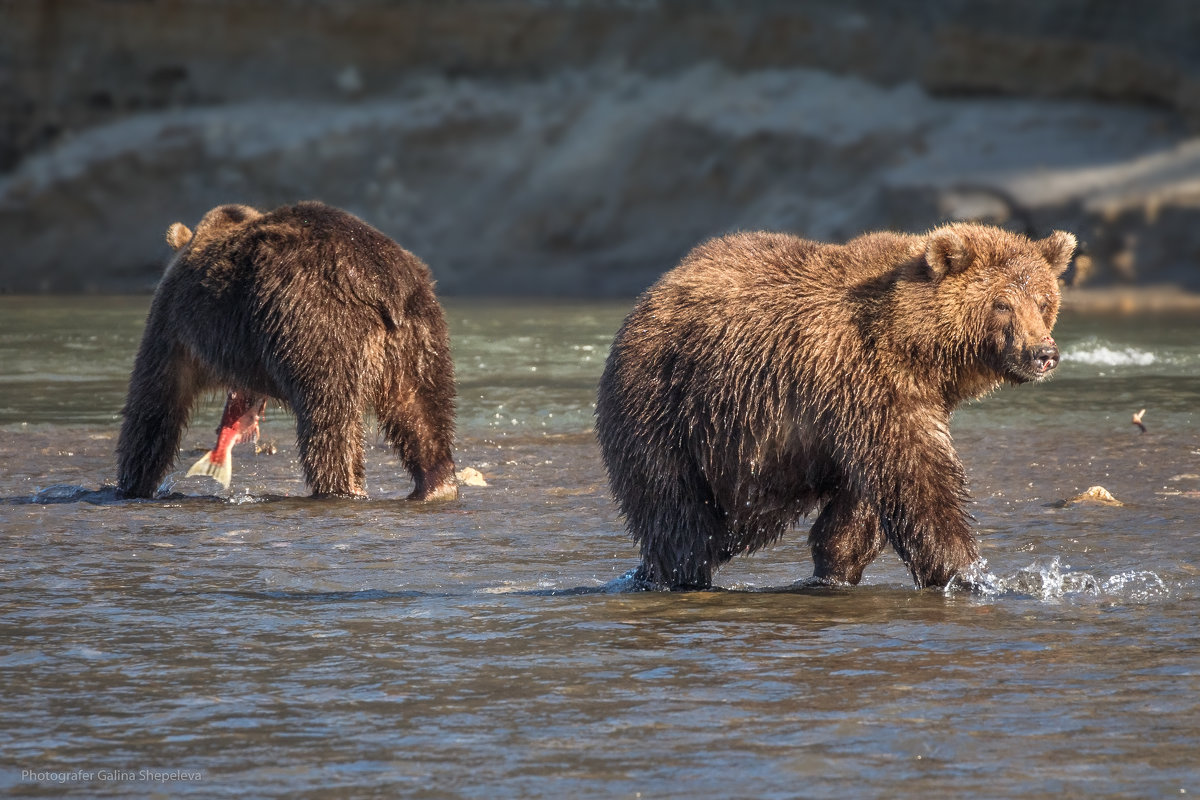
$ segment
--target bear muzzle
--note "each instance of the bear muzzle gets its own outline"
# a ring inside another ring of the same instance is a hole
[[[1030,355],[1030,362],[1036,375],[1039,379],[1047,375],[1056,368],[1060,360],[1060,353],[1055,342],[1050,336],[1046,336],[1032,351]]]
[[[1005,370],[1007,380],[1017,384],[1040,381],[1048,377],[1058,365],[1060,360],[1060,353],[1056,344],[1051,337],[1045,336],[1035,344],[1009,349]]]

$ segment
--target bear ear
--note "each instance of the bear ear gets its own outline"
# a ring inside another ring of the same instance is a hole
[[[187,244],[191,240],[193,235],[191,230],[181,223],[177,222],[169,226],[166,233],[166,241],[172,248],[177,251]]]
[[[1069,264],[1077,246],[1077,240],[1073,234],[1062,231],[1054,231],[1050,236],[1036,243],[1043,256],[1050,266],[1055,275],[1061,275],[1066,269]]]
[[[927,244],[925,254],[925,259],[934,280],[939,280],[949,275],[965,271],[973,261],[973,255],[965,238],[950,228],[933,232]]]

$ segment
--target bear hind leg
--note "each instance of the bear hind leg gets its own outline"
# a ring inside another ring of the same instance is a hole
[[[118,464],[118,492],[125,497],[151,498],[174,462],[196,395],[205,388],[205,373],[197,363],[169,341],[149,335],[137,355],[123,414],[123,420],[116,449]]]
[[[711,589],[713,576],[717,569],[732,558],[734,550],[730,542],[731,534],[726,524],[726,514],[715,503],[709,493],[694,490],[683,493],[686,497],[672,502],[650,497],[624,505],[635,510],[633,515],[627,514],[628,527],[640,545],[642,563],[635,575],[636,580],[650,587],[678,591]]]
[[[364,430],[361,407],[356,398],[342,391],[328,391],[320,402],[311,402],[292,400],[291,404],[297,416],[297,439],[300,458],[313,497],[365,497]]]
[[[418,501],[449,500],[457,499],[458,493],[451,448],[453,422],[449,411],[432,407],[434,405],[410,393],[398,399],[392,396],[380,397],[376,405],[376,414],[385,436],[414,480],[414,487],[407,499]]]
[[[861,580],[864,570],[884,549],[888,541],[878,514],[873,506],[844,492],[839,492],[829,501],[819,515],[809,534],[809,542],[814,562],[814,578],[826,583],[857,585]]]
[[[635,580],[648,587],[676,591],[704,591],[712,588],[712,579],[716,569],[730,558],[725,554],[712,554],[704,547],[695,547],[695,542],[707,539],[706,535],[680,535],[674,531],[664,535],[660,534],[651,540],[642,540],[642,562],[635,574]]]

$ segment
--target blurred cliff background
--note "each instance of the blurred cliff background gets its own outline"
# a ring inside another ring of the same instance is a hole
[[[1200,3],[1184,0],[1130,3],[1107,0],[819,0],[815,2],[691,0],[0,0],[0,292],[149,291],[169,256],[162,232],[176,219],[192,224],[212,205],[237,201],[266,208],[310,197],[346,207],[428,261],[444,294],[615,296],[638,293],[699,240],[728,230],[769,228],[835,241],[877,228],[921,230],[948,219],[982,219],[1041,236],[1058,227],[1077,232],[1084,250],[1067,279],[1076,286],[1168,286],[1200,291]]]

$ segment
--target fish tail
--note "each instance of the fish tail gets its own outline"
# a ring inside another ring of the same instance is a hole
[[[224,460],[218,462],[215,450],[204,455],[192,465],[186,474],[187,478],[197,475],[204,475],[215,479],[223,488],[228,489],[232,475],[232,459],[227,455]]]

